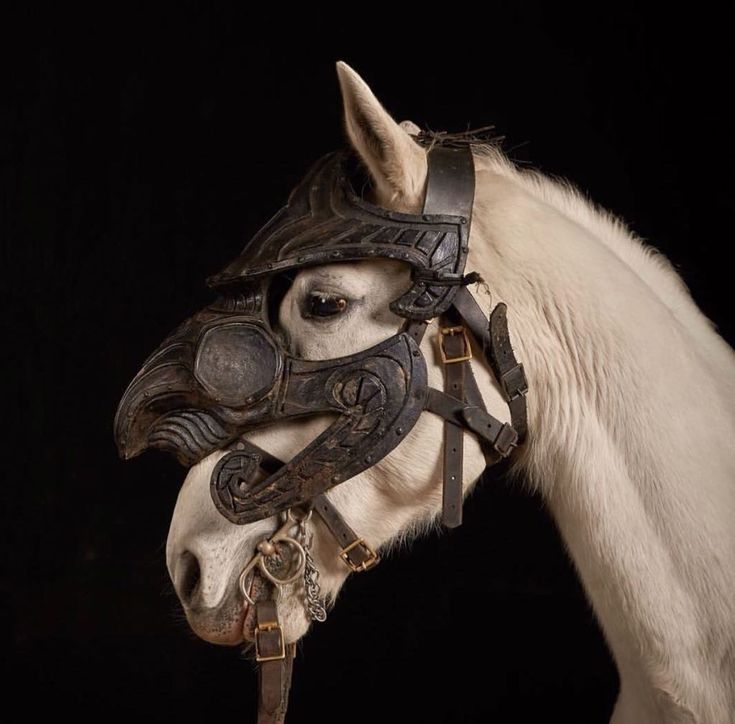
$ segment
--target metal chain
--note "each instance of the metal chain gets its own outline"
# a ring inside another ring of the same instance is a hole
[[[306,556],[304,571],[304,583],[306,595],[306,604],[307,612],[311,620],[320,622],[324,622],[327,617],[326,609],[323,601],[320,596],[320,587],[318,582],[319,572],[314,563],[311,553],[311,546],[313,539],[313,534],[308,536],[306,526],[306,520],[299,522],[299,541],[304,549]]]

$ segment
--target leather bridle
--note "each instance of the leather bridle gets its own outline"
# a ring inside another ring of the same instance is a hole
[[[439,351],[444,373],[445,392],[430,387],[424,407],[444,419],[442,524],[449,529],[462,524],[463,478],[463,435],[465,431],[473,433],[479,441],[488,467],[508,458],[516,447],[524,442],[527,434],[527,414],[525,398],[528,388],[523,366],[516,359],[510,343],[505,303],[497,304],[488,320],[465,286],[458,292],[452,307],[439,320]],[[259,665],[258,724],[281,724],[285,719],[296,644],[286,644],[278,617],[276,597],[256,601],[255,658]],[[379,556],[366,541],[352,530],[325,494],[320,494],[304,509],[318,513],[340,548],[340,557],[352,572],[364,572],[379,563]],[[472,336],[498,382],[511,414],[511,424],[501,422],[488,413],[470,364],[473,357]],[[252,443],[242,439],[236,446],[260,456],[263,469],[274,470],[284,463]],[[263,542],[275,553],[275,546],[299,520],[291,518],[272,536]],[[412,328],[419,343],[426,330],[426,322]],[[254,559],[266,555],[260,549],[242,571],[252,568]],[[289,579],[275,585],[287,585]]]
[[[296,644],[285,642],[277,611],[277,592],[284,586],[304,580],[307,612],[311,620],[324,620],[326,611],[318,596],[318,571],[310,556],[307,519],[316,511],[337,542],[342,560],[352,573],[370,570],[380,559],[371,544],[353,531],[327,497],[327,490],[373,466],[400,444],[424,410],[443,418],[442,524],[451,529],[462,524],[464,432],[477,438],[488,468],[506,460],[527,437],[526,376],[510,344],[505,303],[498,303],[487,318],[467,287],[483,281],[477,273],[464,274],[474,194],[474,169],[470,145],[457,149],[433,145],[428,154],[428,179],[422,214],[410,215],[382,209],[359,199],[349,185],[346,156],[332,152],[318,161],[291,195],[288,203],[251,239],[241,255],[208,282],[223,295],[174,331],[146,362],[122,398],[114,424],[121,456],[130,458],[150,446],[168,450],[187,466],[218,449],[228,450],[212,470],[210,491],[218,511],[238,525],[280,514],[286,516],[275,533],[258,544],[255,554],[243,567],[239,582],[245,608],[255,608],[255,658],[259,666],[259,724],[280,724],[285,718]],[[268,317],[269,282],[275,274],[316,264],[377,257],[403,260],[412,266],[412,288],[389,306],[406,321],[391,339],[355,355],[319,362],[292,358],[273,332]],[[324,411],[337,412],[337,421],[289,462],[282,462],[246,439],[257,425]],[[502,422],[489,414],[470,364],[474,354],[472,340],[496,379],[510,411],[511,423]],[[432,318],[439,322],[438,346],[444,375],[444,391],[429,387],[420,346]],[[261,596],[250,596],[257,575]]]

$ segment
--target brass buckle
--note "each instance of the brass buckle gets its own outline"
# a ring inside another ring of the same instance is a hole
[[[353,572],[363,572],[375,566],[380,561],[379,557],[362,538],[359,538],[340,551],[340,557],[343,559]],[[362,546],[368,554],[368,559],[359,564],[353,563],[349,556],[349,552],[358,546]]]
[[[471,360],[473,356],[469,338],[466,330],[463,325],[452,327],[440,327],[439,346],[442,363],[446,365]],[[464,356],[452,357],[448,357],[446,351],[444,344],[444,339],[446,335],[462,334],[467,352]]]
[[[285,659],[285,644],[281,627],[277,622],[266,622],[268,623],[258,625],[255,631],[255,640],[256,662],[263,662],[281,660]],[[268,656],[262,656],[260,653],[260,647],[259,634],[267,632],[273,631],[278,630],[280,649],[278,655]]]

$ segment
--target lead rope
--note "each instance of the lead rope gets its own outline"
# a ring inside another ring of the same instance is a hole
[[[256,659],[258,663],[258,715],[257,724],[283,724],[285,720],[295,654],[295,643],[285,644],[283,633],[278,616],[275,599],[264,599],[256,602],[256,624],[255,637]]]

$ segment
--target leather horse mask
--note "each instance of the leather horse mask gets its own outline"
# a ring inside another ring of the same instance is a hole
[[[426,364],[419,346],[427,321],[448,311],[463,286],[476,278],[464,275],[474,194],[474,168],[471,149],[434,146],[428,153],[428,176],[423,212],[419,215],[390,211],[364,201],[356,194],[353,179],[359,171],[357,158],[346,148],[320,157],[290,195],[288,201],[246,245],[240,255],[207,282],[220,296],[177,328],[147,360],[122,397],[115,420],[115,436],[121,456],[128,459],[151,447],[170,452],[184,465],[192,465],[215,450],[226,447],[252,429],[278,420],[328,412],[337,414],[333,424],[291,460],[258,483],[253,482],[261,461],[256,451],[233,450],[220,461],[212,475],[211,495],[219,511],[233,523],[246,524],[306,502],[377,463],[402,441],[424,409],[429,409]],[[322,361],[300,359],[291,355],[270,323],[269,311],[278,300],[274,295],[274,277],[313,265],[377,257],[404,261],[412,267],[412,286],[389,307],[407,321],[394,336],[358,354]],[[506,451],[517,445],[517,432],[505,424]]]

